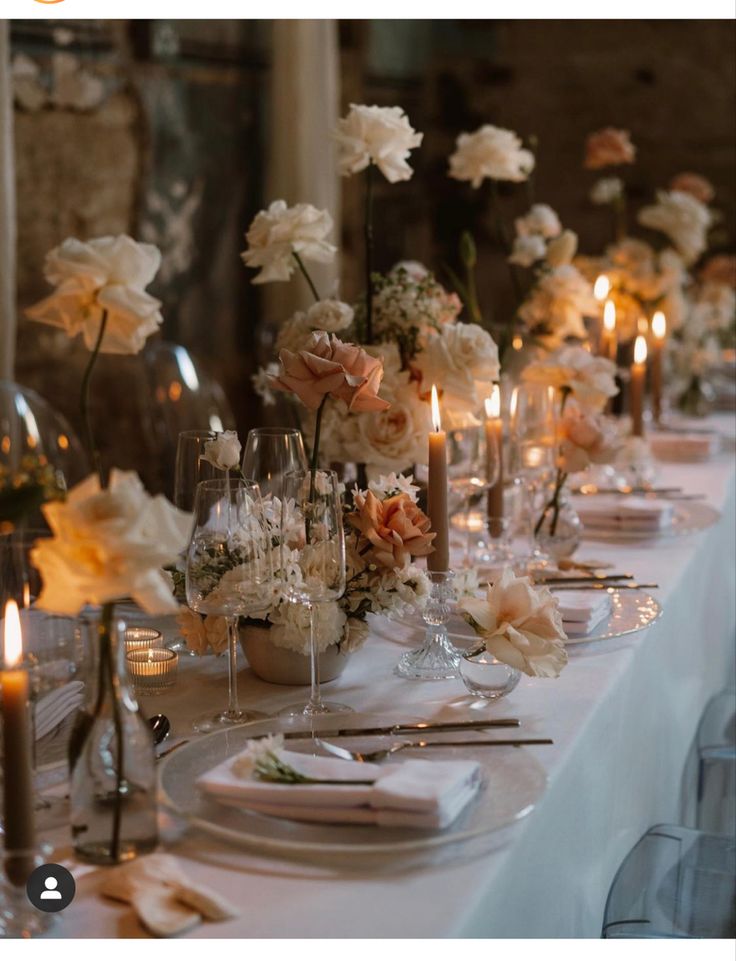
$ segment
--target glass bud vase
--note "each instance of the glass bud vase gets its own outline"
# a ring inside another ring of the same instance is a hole
[[[563,490],[559,495],[557,507],[547,506],[544,511],[544,515],[540,523],[535,530],[535,540],[542,552],[555,560],[571,556],[580,544],[583,526],[580,518]]]
[[[154,849],[158,839],[157,823],[155,755],[152,736],[139,708],[126,668],[124,636],[125,624],[113,619],[113,605],[104,605],[99,622],[87,623],[90,673],[86,685],[86,703],[75,724],[69,744],[71,828],[75,853],[81,860],[98,864],[113,864],[129,860]]]
[[[519,670],[499,660],[482,645],[470,650],[462,655],[459,668],[461,677],[466,688],[471,694],[477,697],[489,700],[496,700],[512,692],[519,682],[521,674]]]

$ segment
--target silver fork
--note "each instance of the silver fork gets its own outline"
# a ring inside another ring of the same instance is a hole
[[[514,746],[552,744],[553,740],[546,738],[482,740],[448,741],[405,741],[394,744],[387,748],[368,752],[352,751],[346,748],[327,742],[316,736],[315,744],[326,752],[342,759],[368,763],[381,761],[401,751],[408,749],[441,748],[447,748],[459,746]]]

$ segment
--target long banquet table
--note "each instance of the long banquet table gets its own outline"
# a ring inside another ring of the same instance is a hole
[[[398,874],[351,871],[273,860],[178,827],[162,814],[170,850],[181,858],[184,870],[242,906],[242,917],[228,923],[200,925],[189,937],[599,937],[606,896],[618,865],[639,837],[654,823],[681,822],[683,771],[701,713],[710,696],[733,682],[736,617],[736,495],[732,441],[729,448],[707,464],[663,464],[658,481],[701,493],[723,514],[719,523],[697,534],[653,542],[583,543],[579,556],[605,558],[644,581],[657,580],[663,615],[643,632],[571,650],[570,663],[557,681],[523,677],[515,691],[489,712],[520,717],[525,734],[553,737],[555,745],[527,748],[548,773],[547,789],[530,815],[513,827],[505,846],[470,859]],[[446,717],[464,690],[460,681],[410,683],[392,675],[393,665],[410,640],[399,631],[378,628],[341,678],[328,686],[330,695],[364,712]],[[58,937],[145,937],[130,908],[99,896],[100,870],[77,864],[71,857],[67,832],[60,829],[50,839],[59,843],[53,859],[69,865],[77,878],[77,896],[49,934]],[[180,679],[175,692],[148,702],[147,709],[169,715],[179,736],[187,735],[188,719],[222,703],[225,693],[225,658],[180,659]],[[271,714],[295,699],[294,690],[267,685],[241,670],[243,702]],[[720,416],[712,422],[733,434],[733,419]]]

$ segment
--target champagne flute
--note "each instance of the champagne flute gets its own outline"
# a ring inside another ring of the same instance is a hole
[[[198,613],[219,615],[226,619],[228,631],[228,707],[214,716],[209,715],[195,721],[195,729],[204,732],[260,718],[265,715],[241,709],[238,700],[237,683],[238,618],[263,611],[270,605],[274,583],[271,542],[268,537],[258,484],[237,478],[227,477],[199,482],[196,492],[194,529],[186,558],[186,594],[189,607]]]
[[[299,470],[286,473],[283,484],[281,538],[281,571],[289,568],[286,558],[287,551],[298,564],[298,575],[282,583],[281,590],[290,603],[303,605],[306,610],[308,621],[311,680],[310,698],[306,705],[302,704],[285,709],[282,714],[311,717],[352,710],[345,705],[321,700],[318,645],[315,631],[315,606],[335,602],[344,594],[346,586],[346,563],[341,501],[338,478],[333,470]]]

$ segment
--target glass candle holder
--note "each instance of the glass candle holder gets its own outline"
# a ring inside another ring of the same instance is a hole
[[[426,625],[424,642],[421,647],[403,655],[393,671],[398,675],[405,678],[425,680],[437,680],[457,677],[460,655],[448,637],[447,624],[455,597],[452,587],[452,582],[455,575],[453,571],[437,572],[431,570],[428,574],[431,582],[431,592],[422,612],[422,617]]]
[[[135,650],[126,654],[126,661],[130,677],[138,694],[147,696],[160,694],[173,687],[176,681],[178,665],[178,654],[174,651],[167,649],[149,648],[145,650]]]
[[[126,628],[124,635],[125,648],[126,654],[135,651],[141,650],[145,651],[151,648],[163,648],[163,639],[161,631],[151,628],[134,626]]]
[[[26,883],[32,872],[38,867],[49,862],[53,850],[47,843],[26,851],[4,849],[0,843],[0,939],[9,938],[30,938],[41,934],[49,928],[53,921],[53,914],[40,911],[32,905],[27,896]]]

